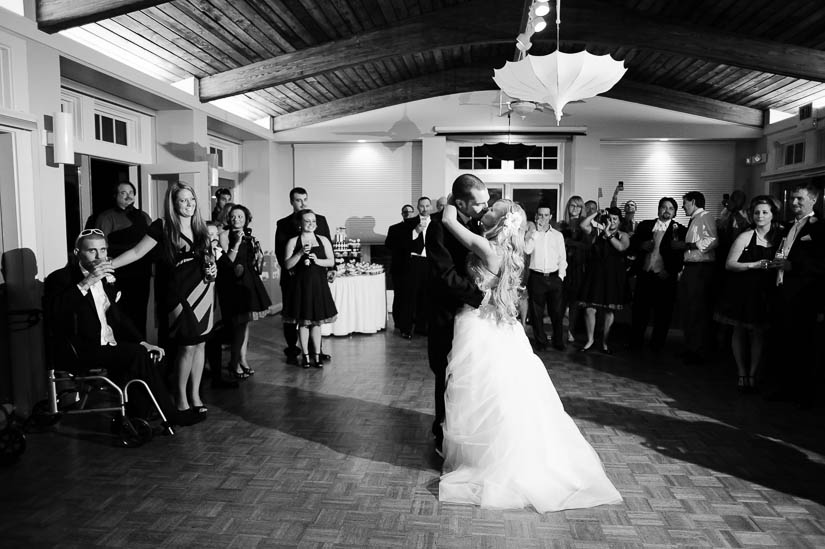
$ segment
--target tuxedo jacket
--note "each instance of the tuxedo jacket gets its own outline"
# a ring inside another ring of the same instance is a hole
[[[821,308],[823,297],[822,281],[825,276],[825,221],[818,217],[812,216],[797,234],[787,257],[791,264],[791,270],[784,273],[783,278],[783,293],[790,298],[794,296],[805,296],[802,301],[817,302]],[[786,237],[794,222],[784,224],[782,235]]]
[[[71,262],[68,265],[50,274],[45,280],[44,299],[48,335],[58,338],[53,344],[60,344],[62,340],[71,343],[81,356],[85,353],[100,347],[100,337],[101,327],[91,291],[83,295],[77,285],[84,277],[77,263]],[[104,281],[103,288],[110,302],[110,306],[106,313],[107,322],[112,329],[117,342],[125,342],[140,343],[142,337],[129,318],[120,311],[117,302],[119,292],[115,286]]]
[[[286,245],[291,238],[299,236],[301,233],[297,211],[276,222],[275,245],[275,253],[277,261],[283,272],[286,272],[285,264],[286,256]],[[329,227],[326,218],[322,215],[315,213],[317,226],[315,233],[324,236],[331,241],[331,236]],[[286,278],[282,276],[282,281]]]
[[[468,304],[476,308],[480,305],[483,295],[474,282],[468,276],[466,263],[469,252],[443,225],[441,211],[432,215],[426,234],[425,244],[427,256],[431,272],[430,284],[431,306],[435,309],[439,309],[454,312],[463,304]]]
[[[671,220],[662,238],[659,248],[659,252],[662,257],[664,266],[669,278],[675,278],[682,269],[684,262],[684,250],[674,250],[671,246],[675,235],[680,240],[684,240],[687,229],[675,220]],[[634,274],[641,273],[650,253],[641,249],[641,245],[645,242],[654,239],[654,229],[657,219],[640,221],[631,238],[629,251],[635,256],[633,267]]]
[[[410,219],[406,219],[389,227],[385,241],[385,247],[390,251],[391,261],[391,272],[394,278],[403,274],[409,265],[409,260],[412,242],[412,232],[417,223],[413,224]]]

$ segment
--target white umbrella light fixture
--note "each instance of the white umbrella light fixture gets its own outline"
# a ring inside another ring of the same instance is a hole
[[[507,62],[503,68],[495,70],[494,81],[508,96],[522,100],[548,104],[554,111],[557,123],[559,126],[565,104],[573,101],[593,97],[610,89],[620,80],[627,70],[622,61],[614,61],[609,54],[601,56],[593,55],[586,51],[570,54],[560,52],[558,39],[560,23],[560,0],[556,0],[556,27],[557,31],[556,50],[551,54],[543,56],[531,56],[525,53],[530,47],[523,47],[522,38],[529,40],[530,36],[524,37],[520,34],[518,44],[522,57],[518,62]],[[528,21],[528,30],[532,23]]]

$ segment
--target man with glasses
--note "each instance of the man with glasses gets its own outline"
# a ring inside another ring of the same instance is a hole
[[[135,207],[136,187],[127,181],[116,184],[114,193],[115,207],[106,210],[96,217],[94,226],[106,235],[109,243],[109,257],[114,258],[133,247],[145,236],[152,219],[146,213]],[[147,256],[118,270],[118,286],[123,291],[120,307],[131,320],[140,333],[145,337],[147,314],[147,305],[149,297],[149,285],[151,274],[151,257]]]
[[[411,204],[405,204],[401,210],[402,221],[389,227],[385,241],[385,247],[390,251],[391,257],[390,273],[393,290],[392,316],[394,325],[400,332],[403,337],[409,337],[409,326],[405,331],[402,327],[404,315],[403,297],[406,293],[405,286],[410,257],[410,247],[412,243],[412,233],[414,226],[410,220],[416,216],[416,210]]]
[[[66,266],[50,274],[45,281],[45,312],[50,342],[65,342],[71,344],[76,352],[79,363],[88,368],[105,368],[110,378],[120,386],[132,379],[142,379],[147,383],[168,421],[177,425],[193,423],[197,418],[184,418],[179,414],[163,381],[162,370],[158,362],[164,355],[163,349],[145,341],[127,316],[123,314],[118,305],[122,293],[114,286],[114,270],[108,256],[108,242],[100,229],[88,229],[81,232],[76,241],[73,255]],[[129,395],[129,414],[146,419],[154,408],[151,400],[145,392],[136,387]]]

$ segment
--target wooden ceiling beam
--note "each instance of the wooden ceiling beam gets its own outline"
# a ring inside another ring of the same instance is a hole
[[[626,77],[610,90],[599,95],[606,97],[675,111],[753,127],[761,128],[764,124],[764,112],[757,109],[677,91],[663,87],[635,82]]]
[[[273,118],[272,127],[273,132],[283,131],[372,110],[413,101],[457,93],[498,89],[492,79],[493,71],[487,68],[465,67],[430,74],[348,97],[335,100],[319,105]]]
[[[634,47],[701,59],[757,71],[825,82],[825,51],[786,43],[770,41],[698,26],[683,26],[664,19],[645,16],[638,13],[591,0],[584,0],[562,11],[564,19],[561,26],[561,37],[563,42],[598,44],[608,46]],[[555,40],[549,34],[534,34],[533,42]]]
[[[36,0],[36,18],[39,30],[50,33],[114,17],[166,3],[170,0]]]
[[[407,20],[398,25],[364,33],[348,38],[293,52],[203,78],[200,82],[200,99],[204,102],[283,84],[328,72],[408,54],[456,46],[514,42],[521,26],[522,8],[502,9],[501,2],[494,0],[474,0]]]

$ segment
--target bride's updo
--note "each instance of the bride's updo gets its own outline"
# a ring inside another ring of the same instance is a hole
[[[491,291],[490,304],[495,306],[499,319],[514,320],[518,317],[518,306],[520,294],[523,290],[522,284],[522,274],[525,267],[524,246],[524,236],[526,229],[526,215],[520,205],[508,199],[500,199],[494,203],[490,209],[482,218],[482,224],[486,229],[484,235],[500,252],[502,260],[499,276],[499,282]]]

